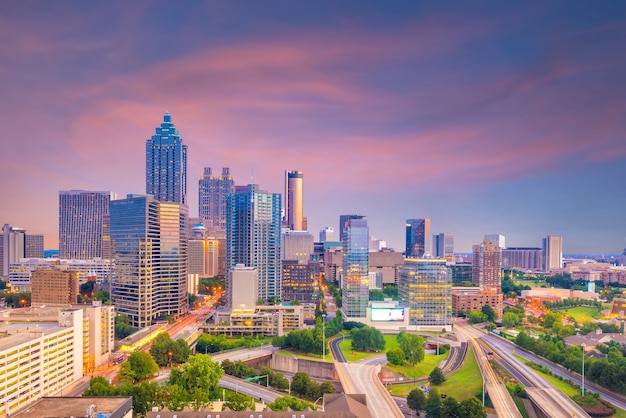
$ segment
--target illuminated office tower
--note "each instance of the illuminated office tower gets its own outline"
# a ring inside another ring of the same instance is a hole
[[[169,113],[165,113],[163,122],[156,130],[156,134],[146,141],[146,193],[153,196],[158,201],[187,204],[187,146],[183,144],[182,138],[172,122],[172,118]]]
[[[437,258],[444,258],[449,261],[454,261],[454,238],[453,234],[449,233],[441,233],[433,236],[433,255]]]
[[[110,227],[116,263],[112,287],[111,300],[117,311],[128,316],[132,326],[142,328],[169,317],[177,319],[187,312],[187,239],[186,234],[187,206],[177,203],[159,201],[149,196],[129,195],[126,199],[112,201],[110,209]]]
[[[342,232],[343,252],[342,300],[343,305],[342,309],[345,317],[365,318],[369,299],[369,279],[368,275],[369,247],[369,232],[367,221],[364,216],[356,215],[351,215],[346,221]]]
[[[69,190],[59,192],[59,258],[66,259],[81,259],[104,258],[106,251],[103,251],[103,242],[106,236],[106,223],[109,213],[109,206],[112,196],[111,192],[103,191]]]
[[[432,327],[438,331],[445,327],[450,328],[451,322],[452,300],[451,296],[452,282],[451,273],[445,259],[423,258],[411,258],[405,260],[404,264],[399,269],[398,297],[401,304],[408,308],[409,324],[421,327]]]
[[[562,237],[558,236],[548,236],[543,239],[542,253],[542,257],[543,265],[542,267],[543,271],[548,272],[552,270],[557,269],[563,268],[562,245]]]
[[[281,252],[281,260],[295,260],[301,263],[308,263],[314,250],[314,237],[306,231],[301,231],[283,230],[281,233],[281,244],[280,248]]]
[[[288,229],[296,231],[307,230],[304,226],[303,207],[303,173],[298,171],[290,171],[285,173],[285,197],[286,201],[285,216],[285,223]]]
[[[473,245],[472,270],[472,281],[480,287],[494,290],[499,294],[501,291],[501,249],[498,244],[493,244],[490,240],[484,239],[480,245]]]
[[[425,252],[430,252],[432,248],[431,248],[430,218],[426,218],[422,219],[406,219],[406,248],[405,257],[415,257],[419,258],[423,256]]]
[[[199,181],[199,217],[205,221],[210,225],[225,228],[226,220],[226,196],[234,192],[234,181],[230,173],[229,168],[222,168],[222,174],[218,177],[214,177],[210,167],[205,167],[203,175]]]
[[[226,245],[226,268],[228,272],[238,264],[256,268],[258,276],[257,299],[268,301],[275,298],[280,299],[280,276],[281,272],[280,253],[281,227],[281,195],[259,190],[258,185],[250,184],[245,187],[237,187],[235,193],[228,195],[227,202]]]
[[[9,224],[5,224],[2,229],[2,260],[1,258],[2,266],[1,277],[5,279],[9,278],[10,264],[16,262],[25,257],[25,240],[26,232],[24,229],[10,226]]]

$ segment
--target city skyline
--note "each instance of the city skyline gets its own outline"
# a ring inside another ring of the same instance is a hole
[[[626,4],[569,2],[471,5],[461,2],[382,5],[370,1],[324,5],[266,2],[158,4],[113,2],[105,3],[9,3],[0,17],[3,140],[0,155],[0,221],[45,236],[45,249],[58,248],[58,193],[63,190],[112,191],[120,197],[145,192],[145,144],[168,111],[188,148],[187,193],[190,216],[198,216],[198,182],[205,167],[228,167],[237,185],[256,184],[273,194],[283,192],[285,171],[300,170],[306,178],[303,209],[312,235],[327,226],[336,226],[339,214],[360,213],[367,216],[370,232],[398,251],[404,250],[405,219],[431,218],[431,234],[453,233],[456,252],[467,252],[487,234],[502,234],[510,247],[540,247],[545,236],[562,236],[564,253],[621,253],[626,244],[623,210],[626,200],[621,182],[626,175],[625,119],[626,89],[620,78],[626,70],[626,59],[619,54],[626,44]]]

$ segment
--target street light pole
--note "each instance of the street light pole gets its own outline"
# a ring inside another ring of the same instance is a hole
[[[584,398],[585,394],[585,381],[584,383],[585,375],[585,369],[584,364],[585,350],[586,344],[584,343],[581,344],[582,350],[582,387],[581,385],[582,391],[582,395]]]
[[[325,360],[325,322],[326,314],[322,314],[322,320],[323,330],[322,334],[323,340],[323,360]]]

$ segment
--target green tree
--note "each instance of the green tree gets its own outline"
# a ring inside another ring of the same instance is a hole
[[[335,393],[336,391],[335,387],[333,385],[330,381],[325,381],[321,383],[319,387],[321,395]]]
[[[249,407],[251,408],[253,405],[253,400],[249,397],[245,395],[238,393],[231,393],[225,401],[223,406],[225,408],[229,408],[233,411],[245,411]]]
[[[155,361],[148,353],[142,352],[137,352],[129,354],[128,361],[123,364],[129,364],[132,371],[135,377],[135,381],[142,380],[152,376],[158,372],[159,368]]]
[[[306,395],[308,386],[309,386],[310,378],[308,374],[303,372],[298,372],[294,374],[292,379],[291,388],[291,392],[301,396]]]
[[[397,339],[399,346],[400,350],[403,352],[407,362],[413,366],[420,362],[424,359],[425,353],[423,345],[425,340],[420,336],[416,334],[413,334],[403,331],[398,334]]]
[[[134,327],[130,325],[130,320],[128,316],[124,314],[119,314],[115,316],[114,325],[115,339],[122,339],[138,331],[138,328]]]
[[[439,367],[435,367],[429,376],[429,379],[432,385],[441,385],[446,380],[444,375],[442,371]]]
[[[380,331],[374,328],[365,326],[365,327],[353,331],[352,338],[352,349],[359,351],[383,351],[385,348],[385,341],[384,337]]]
[[[224,371],[218,362],[212,361],[210,355],[199,354],[189,357],[188,363],[184,364],[179,377],[171,383],[179,385],[190,393],[197,389],[208,394],[217,390],[219,382],[223,375]]]
[[[278,398],[273,402],[267,405],[273,411],[285,411],[288,407],[293,411],[305,411],[308,407],[312,407],[311,403],[307,402],[291,396],[287,396]]]
[[[394,349],[387,351],[386,355],[387,361],[394,365],[400,365],[404,364],[405,360],[404,352],[401,349],[397,348],[398,349]]]
[[[467,418],[486,418],[487,414],[485,408],[482,404],[481,401],[474,397],[463,400],[459,405],[462,417]]]
[[[468,312],[468,322],[471,324],[476,324],[481,323],[487,321],[487,318],[485,314],[480,311],[472,310]]]
[[[505,312],[504,314],[503,312],[502,322],[503,326],[509,328],[514,327],[520,324],[521,323],[520,319],[518,315],[512,312]]]
[[[187,405],[191,399],[190,393],[183,387],[177,384],[166,384],[163,388],[164,392],[166,395],[163,400],[164,405],[171,411],[182,411]]]
[[[138,380],[135,373],[132,369],[130,362],[124,362],[121,366],[119,371],[117,375],[117,380],[119,385],[131,385]]]
[[[485,316],[487,321],[493,322],[496,318],[496,313],[492,307],[488,305],[483,305],[482,309],[481,307],[481,311]]]
[[[431,387],[430,392],[425,406],[426,418],[441,418],[442,401],[441,400],[440,395],[437,389]]]
[[[448,396],[442,401],[441,412],[441,416],[447,418],[460,418],[465,417],[461,413],[460,405],[453,396]]]
[[[555,313],[549,312],[544,315],[543,324],[544,322],[544,328],[549,329],[553,328],[557,323],[561,323],[561,315],[557,313]]]
[[[82,396],[115,396],[116,390],[107,379],[101,376],[100,376],[90,378],[90,385],[88,389],[84,391]]]
[[[425,409],[426,401],[426,397],[421,389],[416,388],[416,389],[411,390],[407,396],[407,406],[414,411],[419,412]]]
[[[496,327],[495,323],[491,322],[490,322],[485,325],[485,329],[487,332],[491,332],[496,329]]]

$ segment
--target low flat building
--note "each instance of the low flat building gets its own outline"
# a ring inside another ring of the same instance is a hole
[[[101,397],[44,397],[29,405],[27,409],[18,412],[10,417],[17,418],[66,417],[73,417],[98,418],[102,417],[113,418],[132,418],[132,397],[110,396],[112,397],[103,396]]]

